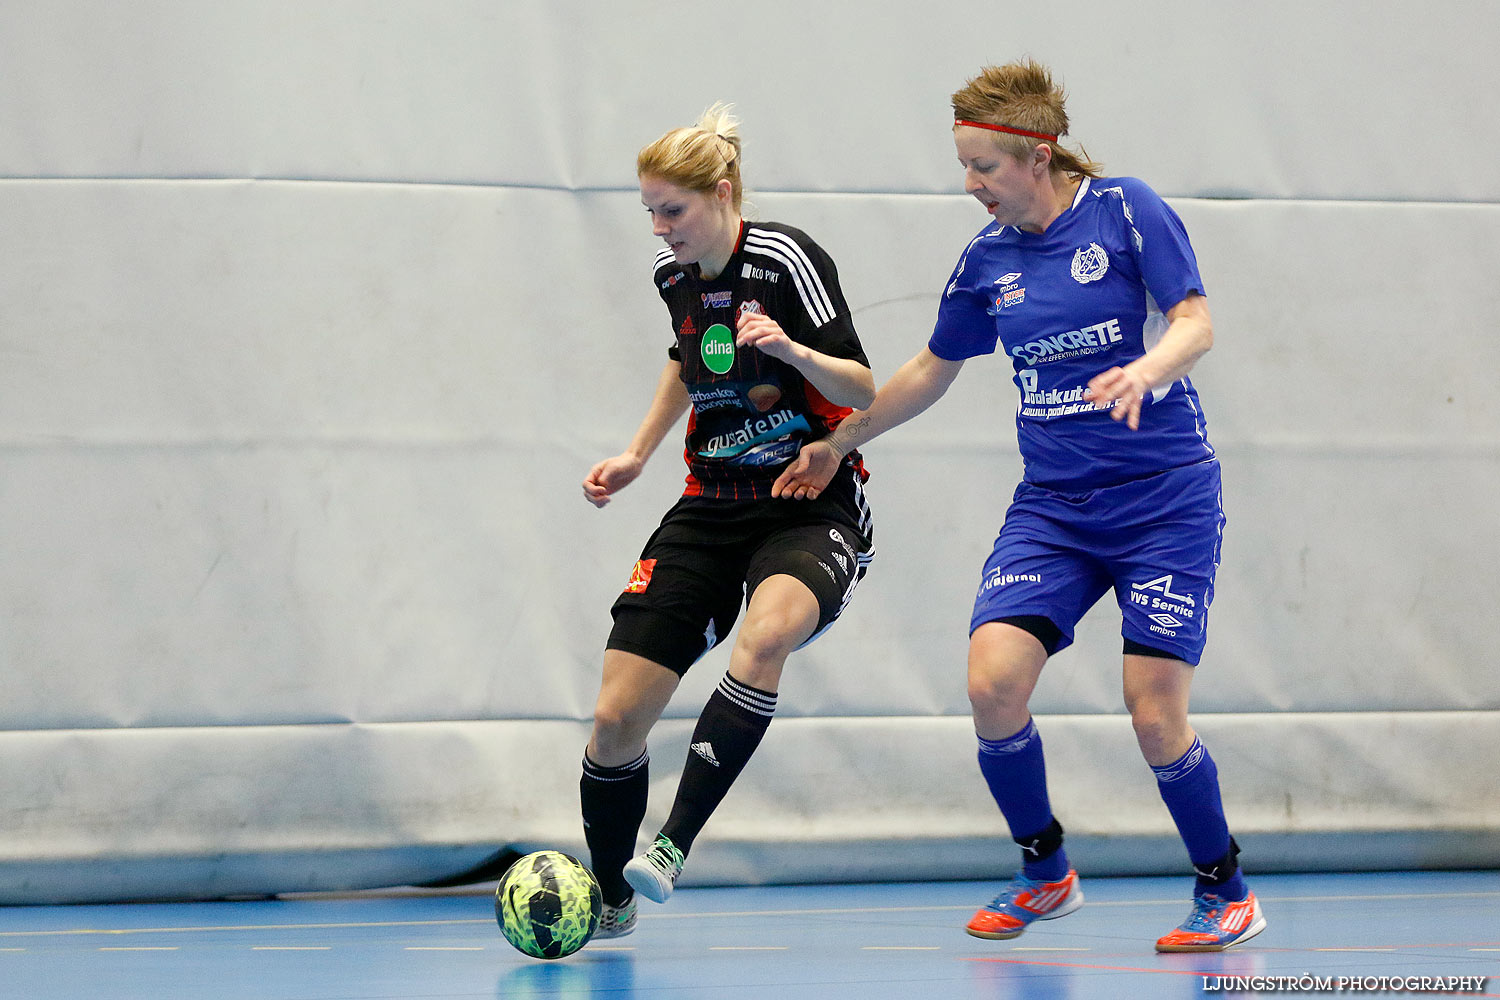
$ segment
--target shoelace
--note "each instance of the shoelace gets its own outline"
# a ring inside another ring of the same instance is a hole
[[[648,852],[648,857],[655,866],[666,872],[675,879],[676,874],[684,866],[684,856],[680,850],[666,838],[659,837]]]
[[[1188,922],[1188,926],[1195,930],[1201,929],[1210,930],[1217,928],[1217,918],[1223,903],[1217,897],[1205,896],[1196,897],[1193,912]]]
[[[1010,904],[1023,893],[1027,891],[1034,891],[1040,884],[1018,875],[1005,889],[993,899],[988,908],[999,912],[1003,907]]]

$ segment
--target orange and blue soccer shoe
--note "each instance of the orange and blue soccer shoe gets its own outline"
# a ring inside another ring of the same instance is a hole
[[[1267,922],[1252,891],[1245,900],[1235,902],[1227,901],[1212,893],[1206,892],[1195,896],[1192,911],[1182,925],[1159,939],[1156,944],[1156,952],[1218,952],[1249,939],[1265,929]]]
[[[1018,874],[994,900],[976,913],[966,926],[967,934],[986,939],[1007,940],[1019,936],[1033,921],[1061,917],[1079,908],[1084,901],[1076,870],[1070,870],[1063,879],[1053,882],[1040,882]]]

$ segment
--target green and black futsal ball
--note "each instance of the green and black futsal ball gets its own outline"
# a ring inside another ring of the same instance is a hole
[[[526,855],[512,865],[500,881],[496,891],[496,915],[502,933],[511,944],[526,955],[543,959],[555,959],[573,954],[588,942],[598,927],[602,912],[602,895],[596,876],[575,858],[562,852],[546,850]]]

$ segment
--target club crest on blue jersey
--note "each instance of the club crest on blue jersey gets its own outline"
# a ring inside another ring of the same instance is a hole
[[[1107,252],[1099,243],[1091,242],[1088,247],[1076,250],[1071,264],[1071,276],[1081,284],[1087,284],[1103,278],[1108,271],[1110,262]]]

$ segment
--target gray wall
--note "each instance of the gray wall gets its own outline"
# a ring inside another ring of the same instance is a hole
[[[961,191],[946,96],[980,65],[1030,53],[1054,66],[1071,90],[1072,135],[1113,173],[1145,177],[1176,206],[1194,236],[1216,321],[1217,345],[1195,373],[1225,467],[1229,532],[1194,719],[1221,765],[1228,813],[1252,869],[1500,865],[1500,696],[1493,593],[1500,548],[1500,423],[1487,390],[1500,363],[1494,254],[1500,243],[1500,140],[1490,128],[1500,7],[1487,3],[1023,3],[829,4],[766,0],[711,17],[662,4],[236,0],[223,3],[8,0],[0,11],[0,638],[0,902],[229,894],[422,882],[465,870],[506,845],[581,848],[575,788],[611,602],[646,535],[681,487],[673,444],[614,505],[597,512],[577,488],[590,464],[622,448],[644,410],[671,334],[648,278],[654,242],[633,184],[634,151],[719,98],[738,104],[755,214],[806,228],[834,255],[879,382],[925,343],[943,279],[984,214]],[[773,732],[695,851],[688,882],[990,875],[1012,865],[1002,825],[976,772],[963,680],[965,624],[979,569],[1017,475],[1008,371],[979,359],[934,410],[867,447],[880,557],[841,624],[790,664]],[[1047,741],[1055,801],[1080,867],[1095,872],[1179,871],[1185,862],[1120,704],[1117,617],[1107,600],[1046,672],[1034,704]],[[722,651],[692,672],[654,738],[652,827],[664,818],[692,719],[728,662]]]

